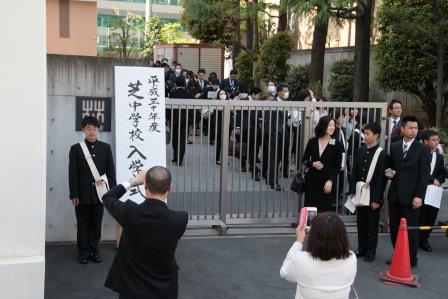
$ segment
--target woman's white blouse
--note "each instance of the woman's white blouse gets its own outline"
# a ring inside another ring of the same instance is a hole
[[[314,259],[307,251],[302,251],[303,244],[296,241],[289,250],[287,255],[280,270],[280,276],[285,279],[291,282],[297,283],[296,299],[316,299],[320,298],[345,299],[349,298],[350,288],[355,279],[357,268],[357,261],[356,256],[351,250],[349,258],[343,259],[334,259],[327,261],[322,261],[318,259]]]

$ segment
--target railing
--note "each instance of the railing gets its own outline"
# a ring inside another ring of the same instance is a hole
[[[295,193],[289,190],[290,183],[298,168],[307,141],[314,135],[313,130],[318,113],[328,113],[333,116],[344,115],[349,107],[358,109],[357,123],[360,126],[373,121],[380,123],[384,133],[386,125],[386,103],[296,102],[193,100],[188,99],[166,99],[167,129],[167,145],[168,167],[172,173],[174,187],[169,202],[170,208],[188,211],[190,219],[189,226],[217,226],[223,228],[233,225],[260,224],[270,225],[279,224],[289,225],[297,220],[297,213],[303,205],[303,200]],[[348,186],[347,175],[353,162],[354,149],[361,143],[361,136],[354,130],[350,130],[352,143],[346,143],[351,138],[339,134],[338,138],[344,141],[347,162],[341,171],[336,186],[336,197],[332,208],[347,220],[354,218],[344,207],[345,195]],[[277,181],[282,190],[277,192]],[[381,145],[386,141],[382,134]],[[181,156],[185,148],[185,156]]]

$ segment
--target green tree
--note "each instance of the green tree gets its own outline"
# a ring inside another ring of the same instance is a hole
[[[249,86],[253,86],[254,84],[253,71],[253,61],[251,53],[247,51],[242,51],[237,57],[235,63],[235,68],[237,69],[238,73],[238,78],[241,80],[245,81]]]
[[[443,99],[443,94],[446,93],[447,75],[445,66],[448,60],[448,56],[443,46],[448,43],[448,3],[439,1],[395,0],[384,0],[382,8],[379,13],[379,26],[381,37],[376,50],[376,62],[378,67],[377,80],[382,87],[387,90],[398,90],[410,93],[420,98],[422,109],[426,112],[431,123],[440,126],[445,115],[447,103]],[[439,94],[439,107],[436,103]],[[440,117],[436,117],[437,111]],[[437,6],[438,11],[434,12]]]
[[[162,23],[159,17],[153,16],[148,19],[145,24],[145,28],[144,32],[145,38],[145,42],[143,52],[146,57],[153,57],[154,53],[154,45],[167,42],[163,39],[162,32]]]
[[[144,24],[142,16],[138,15],[128,12],[126,16],[120,16],[120,12],[118,8],[115,8],[114,11],[117,18],[112,27],[113,32],[111,34],[112,39],[114,42],[119,53],[120,57],[125,58],[129,57],[130,52],[134,49],[138,48],[138,43],[137,34],[141,31]]]
[[[290,93],[291,93],[291,99],[293,100],[297,99],[298,95],[298,92],[302,89],[308,89],[309,84],[309,80],[310,64],[305,64],[307,65],[294,66],[290,68],[287,75],[286,82],[288,84]]]
[[[265,41],[261,47],[258,64],[259,68],[260,77],[266,82],[271,80],[276,82],[280,82],[284,81],[287,75],[289,67],[287,60],[289,59],[292,46],[292,38],[290,33],[286,32],[278,32],[270,38]]]
[[[338,101],[353,101],[353,93],[354,77],[355,65],[353,60],[341,60],[334,63],[331,68],[331,77],[328,89],[330,93],[330,99]]]

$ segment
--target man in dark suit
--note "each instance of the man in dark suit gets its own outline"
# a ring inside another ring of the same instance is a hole
[[[255,181],[259,181],[260,177],[259,170],[256,166],[256,161],[258,158],[259,148],[261,144],[262,129],[259,125],[259,119],[262,115],[260,109],[259,111],[243,109],[244,110],[237,110],[235,116],[235,122],[236,124],[235,133],[240,142],[248,145],[248,152],[244,153],[240,153],[241,165],[242,173],[247,171],[246,165],[248,159],[250,170]],[[248,97],[240,100],[247,101],[259,101],[261,94],[261,89],[258,87],[253,87],[250,91]]]
[[[428,183],[429,185],[433,185],[439,187],[444,183],[447,176],[447,172],[444,166],[444,160],[442,155],[438,153],[439,139],[438,133],[433,130],[424,130],[421,136],[422,141],[428,148],[431,152],[430,175]],[[425,203],[422,207],[420,215],[420,226],[433,226],[437,218],[439,208],[429,205]],[[419,244],[421,249],[428,252],[433,252],[428,240],[432,230],[423,230],[419,232]]]
[[[390,168],[386,170],[386,175],[391,181],[388,194],[390,229],[390,234],[393,247],[396,241],[401,218],[406,218],[408,226],[418,226],[420,209],[423,203],[429,178],[430,170],[430,152],[424,145],[416,140],[418,129],[418,120],[412,116],[403,117],[401,131],[404,138],[394,143],[390,147]],[[418,230],[409,230],[409,236],[410,258],[411,266],[417,266]]]
[[[383,150],[380,151],[370,182],[367,182],[368,174],[376,151],[380,149],[378,142],[381,134],[381,127],[376,123],[370,123],[365,125],[364,130],[364,137],[367,144],[358,149],[350,177],[350,184],[349,193],[355,197],[357,182],[365,182],[370,193],[370,206],[358,206],[356,212],[357,218],[358,240],[358,250],[355,255],[358,257],[364,257],[364,261],[368,262],[372,262],[375,258],[378,239],[378,233],[380,210],[383,203],[383,196],[386,180],[384,173],[387,163],[387,153]]]
[[[70,199],[75,207],[75,211],[77,223],[77,241],[79,260],[80,264],[87,264],[90,258],[93,262],[100,263],[102,260],[99,252],[98,243],[101,237],[101,228],[104,209],[98,198],[95,185],[95,181],[80,144],[76,143],[71,147],[69,155],[69,179]],[[82,129],[85,136],[85,142],[100,175],[106,174],[108,179],[109,187],[113,187],[116,185],[114,164],[110,145],[97,140],[97,134],[100,126],[98,121],[95,117],[87,116],[82,121]]]
[[[288,178],[289,150],[289,127],[287,123],[287,112],[279,110],[277,111],[269,111],[265,116],[265,140],[269,142],[265,142],[264,158],[267,159],[268,164],[266,170],[267,170],[268,182],[271,188],[281,192],[282,188],[279,184],[278,166],[282,163],[282,167],[283,177]],[[289,88],[287,84],[283,83],[279,83],[276,88],[277,92],[274,101],[286,101],[289,97]]]
[[[172,162],[181,166],[182,166],[184,156],[185,152],[187,135],[188,129],[188,125],[193,123],[193,111],[194,110],[190,109],[187,115],[187,109],[173,108],[175,109],[168,109],[167,114],[172,123],[172,144],[174,156]],[[179,77],[174,80],[175,86],[175,90],[171,94],[170,98],[187,99],[193,99],[192,95],[185,90],[182,84],[183,79]]]
[[[167,168],[160,166],[156,166],[145,172],[141,172],[134,178],[117,186],[104,195],[103,200],[104,206],[123,228],[120,244],[106,280],[105,286],[120,294],[120,299],[173,299],[178,297],[178,273],[179,269],[175,257],[175,253],[178,242],[184,233],[188,222],[188,213],[170,210],[167,205],[167,200],[171,187],[171,174]],[[125,202],[119,200],[130,188],[141,184],[145,185],[146,200],[141,204],[137,204],[129,200]]]
[[[206,80],[205,79],[205,69],[202,68],[198,70],[198,74],[197,75],[198,77],[195,91],[194,92],[196,98],[203,98],[204,96],[205,91],[206,91],[209,84],[210,83]]]
[[[387,121],[386,126],[386,149],[389,149],[389,145],[394,142],[398,141],[402,138],[401,133],[401,121],[402,107],[402,103],[398,100],[392,99],[388,106],[388,111],[390,116]]]
[[[229,98],[232,99],[239,95],[239,83],[237,79],[238,72],[234,69],[230,71],[230,73],[229,78],[227,78],[221,81],[220,88],[221,89],[225,90]]]

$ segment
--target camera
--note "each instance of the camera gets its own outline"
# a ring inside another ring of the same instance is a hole
[[[317,208],[315,207],[303,207],[300,212],[300,219],[299,226],[303,226],[306,228],[310,228],[314,219],[317,215]]]

